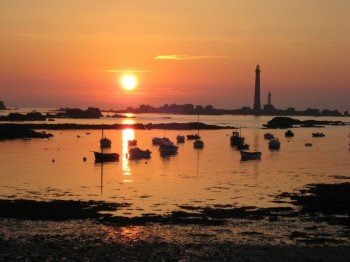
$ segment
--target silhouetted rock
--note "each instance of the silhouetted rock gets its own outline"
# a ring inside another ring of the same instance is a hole
[[[266,124],[263,126],[270,128],[292,128],[293,126],[294,125],[298,125],[302,123],[300,122],[302,121],[298,120],[288,117],[275,117]]]
[[[26,114],[14,113],[10,113],[9,115],[5,116],[0,116],[0,121],[45,121],[47,117],[38,112],[31,112]]]
[[[321,125],[345,125],[345,123],[341,121],[328,121],[308,120],[303,121],[296,119],[295,119],[288,117],[275,117],[266,124],[262,125],[265,127],[268,128],[275,128],[273,129],[280,128],[282,129],[287,128],[292,128],[293,126],[308,127],[324,127]]]
[[[26,127],[18,125],[14,126],[8,125],[0,125],[0,140],[24,139],[29,138],[49,138],[53,136],[52,134],[43,132],[37,132]]]
[[[6,110],[7,108],[5,106],[3,101],[0,101],[0,110]]]
[[[64,115],[69,118],[97,118],[97,119],[103,116],[100,110],[101,109],[90,107],[86,110],[78,109],[79,108],[73,109],[66,109]]]

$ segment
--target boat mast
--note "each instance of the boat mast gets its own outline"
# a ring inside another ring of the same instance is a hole
[[[199,113],[197,116],[197,124],[198,122],[197,127],[198,127],[197,134],[199,137]]]

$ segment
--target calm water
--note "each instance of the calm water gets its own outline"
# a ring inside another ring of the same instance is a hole
[[[95,164],[92,150],[99,150],[100,131],[52,131],[54,138],[46,140],[23,140],[0,142],[2,153],[0,160],[0,198],[100,200],[132,203],[131,207],[117,211],[117,215],[131,216],[149,213],[161,214],[178,209],[179,205],[187,204],[197,206],[204,206],[218,204],[236,204],[240,206],[254,206],[263,207],[280,205],[272,202],[276,194],[286,191],[290,192],[311,183],[326,182],[339,182],[338,176],[350,177],[349,126],[337,127],[333,126],[322,129],[294,129],[295,137],[286,139],[283,130],[271,130],[282,142],[280,151],[269,151],[267,142],[262,135],[267,131],[261,129],[261,125],[272,117],[232,116],[201,116],[200,121],[204,123],[243,126],[242,132],[252,150],[262,151],[262,160],[241,162],[239,153],[231,147],[229,141],[231,130],[201,131],[200,134],[205,143],[205,148],[199,151],[194,149],[191,140],[179,145],[179,154],[173,157],[161,158],[157,147],[151,144],[152,137],[165,135],[174,141],[177,134],[187,135],[191,131],[135,130],[130,129],[105,131],[106,136],[112,140],[111,152],[116,152],[121,155],[119,163]],[[185,122],[198,120],[196,116],[171,116],[173,119],[163,119],[165,115],[143,114],[134,119],[77,120],[81,123],[133,123]],[[128,152],[127,139],[137,139],[139,148],[152,150],[152,158],[148,160],[131,161],[124,155]],[[327,135],[323,138],[311,138],[311,132],[322,131]],[[312,142],[314,147],[304,147],[305,142]],[[76,120],[59,120],[65,122],[71,122]],[[87,161],[83,163],[83,157],[87,157]],[[343,121],[350,122],[350,118],[344,119]]]

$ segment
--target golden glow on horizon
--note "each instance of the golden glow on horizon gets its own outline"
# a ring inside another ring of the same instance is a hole
[[[126,91],[134,91],[137,86],[138,80],[137,82],[137,77],[133,74],[123,74],[120,81],[122,88]]]

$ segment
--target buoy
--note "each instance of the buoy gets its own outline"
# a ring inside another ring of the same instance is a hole
[[[87,158],[85,157],[84,156],[83,161],[86,162]]]
[[[56,162],[55,161],[55,159],[52,159],[52,163]]]

